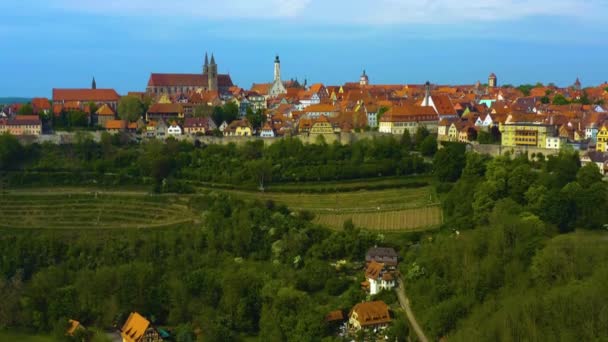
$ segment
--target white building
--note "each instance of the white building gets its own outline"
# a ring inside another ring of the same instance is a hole
[[[174,122],[168,127],[167,132],[167,134],[171,136],[182,135],[182,128]]]
[[[393,273],[385,269],[385,265],[383,263],[379,263],[375,261],[371,261],[368,265],[366,269],[366,281],[364,284],[365,287],[368,287],[370,295],[375,295],[379,293],[384,290],[389,290],[395,287],[395,279]]]
[[[566,144],[567,140],[566,138],[557,136],[558,137],[547,137],[546,140],[546,148],[549,149],[561,149]]]
[[[269,91],[269,96],[272,97],[277,97],[278,95],[287,93],[287,91],[284,86],[282,80],[281,82],[280,60],[278,54],[275,59],[274,66],[274,79]]]

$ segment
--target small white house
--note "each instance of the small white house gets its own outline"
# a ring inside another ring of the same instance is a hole
[[[260,132],[260,137],[265,138],[273,138],[275,137],[275,133],[271,126],[268,123],[264,125]]]
[[[168,127],[167,132],[167,134],[171,136],[182,135],[182,128],[174,122]]]
[[[366,275],[366,280],[364,283],[364,287],[368,287],[370,295],[374,295],[379,293],[383,290],[389,290],[395,287],[395,278],[392,272],[386,269],[384,263],[379,263],[375,261],[371,261],[367,267],[365,277]]]
[[[218,128],[220,132],[224,132],[224,131],[228,126],[227,122],[225,120]]]
[[[546,140],[546,148],[549,149],[561,149],[566,144],[567,140],[566,138],[557,136],[558,137],[547,137]]]

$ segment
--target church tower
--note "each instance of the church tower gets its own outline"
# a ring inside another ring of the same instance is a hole
[[[276,55],[274,63],[274,82],[281,81],[280,61],[280,60],[278,55]]]
[[[95,90],[96,88],[96,81],[94,77],[93,77],[91,89]]]
[[[488,80],[488,84],[489,88],[493,88],[497,87],[497,76],[493,73],[492,72],[489,76]]]
[[[428,106],[432,106],[431,101],[431,85],[429,81],[428,80],[425,84],[425,95],[422,106],[426,107]]]
[[[206,52],[205,55],[204,63],[203,68],[203,72],[202,70],[203,75],[209,74],[208,73],[209,65],[208,56]]]
[[[210,62],[208,66],[208,74],[207,72],[208,80],[208,90],[211,91],[218,91],[218,80],[217,65],[215,62],[214,55],[212,54]]]
[[[369,79],[367,75],[365,70],[363,70],[363,72],[361,76],[360,77],[360,83],[359,81],[360,86],[367,86],[369,83]]]
[[[269,96],[274,98],[281,94],[284,94],[288,92],[285,88],[281,79],[280,60],[278,55],[276,55],[274,62],[274,77],[273,82],[269,90]]]

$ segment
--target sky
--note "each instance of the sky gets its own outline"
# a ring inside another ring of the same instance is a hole
[[[592,86],[608,80],[606,61],[608,54],[608,0],[254,0],[0,0],[0,96],[51,97],[52,88],[88,88],[95,76],[98,88],[114,88],[121,94],[131,91],[144,91],[151,72],[184,73],[200,73],[205,52],[214,53],[220,73],[229,73],[234,83],[247,89],[254,83],[271,82],[275,54],[280,54],[283,80],[293,78],[332,85],[357,81],[365,68],[372,84],[419,84],[428,81],[438,84],[472,84],[479,80],[484,84],[491,72],[497,73],[499,84],[516,84],[542,82],[568,86],[579,76],[583,86]]]

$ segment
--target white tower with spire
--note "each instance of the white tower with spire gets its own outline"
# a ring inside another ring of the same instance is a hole
[[[277,97],[278,95],[287,93],[287,90],[285,88],[281,79],[280,62],[279,56],[277,55],[276,55],[274,63],[274,76],[273,83],[269,91],[269,96],[272,97]]]

